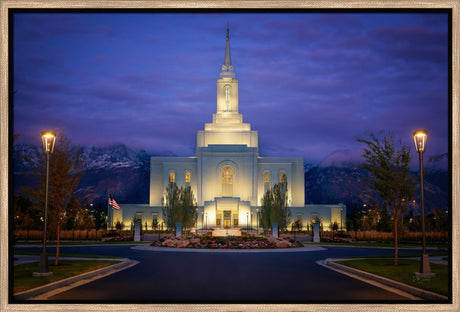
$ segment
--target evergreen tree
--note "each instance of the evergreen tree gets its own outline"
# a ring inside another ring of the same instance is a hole
[[[288,205],[287,182],[276,184],[271,188],[266,191],[262,199],[261,216],[261,225],[265,230],[270,229],[274,222],[278,223],[278,227],[281,231],[286,230],[288,225],[291,221],[291,212]]]
[[[94,224],[96,231],[100,230],[101,229],[106,229],[107,226],[106,221],[106,213],[102,207],[102,203],[98,203],[97,208],[92,211],[93,216],[94,220]]]
[[[370,174],[370,178],[367,179],[368,187],[376,192],[387,209],[393,218],[394,224],[393,228],[395,243],[395,254],[394,265],[398,265],[398,222],[402,217],[414,195],[415,187],[414,179],[410,172],[410,150],[407,146],[403,146],[400,141],[397,147],[391,134],[386,134],[380,133],[384,136],[381,139],[371,132],[368,138],[358,138],[357,141],[366,144],[363,156],[365,160],[363,166]]]
[[[192,228],[195,224],[196,220],[196,212],[197,204],[192,190],[190,186],[188,186],[184,188],[181,188],[181,195],[182,217],[182,226],[186,229]]]
[[[363,223],[363,214],[356,204],[352,205],[354,206],[352,214],[350,216],[350,220],[351,228],[355,233],[355,242],[357,239],[357,233],[360,229],[361,230]]]
[[[13,228],[16,229],[26,230],[26,240],[30,239],[29,238],[29,231],[33,229],[40,229],[40,224],[42,224],[40,217],[42,214],[40,208],[36,205],[27,197],[23,195],[14,195],[13,198]]]
[[[190,186],[178,188],[174,182],[170,182],[166,188],[164,194],[162,201],[163,207],[163,214],[166,224],[169,229],[174,229],[176,224],[180,222],[184,229],[191,228],[195,223],[195,213],[197,206],[195,197]]]

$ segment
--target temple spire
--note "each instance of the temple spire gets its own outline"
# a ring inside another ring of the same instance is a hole
[[[226,42],[225,53],[224,59],[224,63],[222,66],[222,70],[220,74],[220,77],[235,77],[235,75],[233,71],[233,66],[231,60],[230,48],[229,33],[229,27],[227,22]]]
[[[224,65],[228,66],[231,65],[230,45],[229,38],[229,29],[227,24],[226,46],[225,51]]]

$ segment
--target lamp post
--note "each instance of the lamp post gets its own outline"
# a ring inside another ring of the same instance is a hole
[[[259,210],[257,207],[256,211],[257,215],[257,235],[259,231]]]
[[[343,230],[343,208],[340,209],[341,215],[341,226],[340,229],[342,233]]]
[[[203,232],[204,226],[204,214],[202,210],[201,214],[202,224],[201,223],[202,227],[202,231],[200,232]]]
[[[197,229],[198,215],[198,210],[196,207],[195,211],[195,215],[196,219],[195,222],[196,224],[195,235],[197,235]]]
[[[419,130],[414,132],[413,136],[416,150],[419,155],[420,177],[420,201],[422,224],[422,252],[420,270],[419,274],[427,275],[431,275],[430,265],[429,260],[428,254],[426,253],[425,232],[425,222],[424,199],[423,172],[423,154],[425,150],[427,139],[427,131],[423,130]]]
[[[205,216],[205,230],[207,230],[207,218],[208,214],[206,211]]]
[[[33,273],[34,276],[46,276],[54,274],[49,272],[48,265],[48,258],[46,252],[46,244],[47,238],[46,239],[47,230],[47,225],[48,203],[48,196],[49,174],[49,162],[50,154],[53,152],[56,139],[55,133],[49,131],[45,131],[41,133],[42,139],[43,149],[46,155],[46,173],[45,196],[44,224],[43,233],[43,250],[40,259],[38,268],[38,272]]]

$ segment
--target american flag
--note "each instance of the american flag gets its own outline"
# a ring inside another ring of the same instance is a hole
[[[109,194],[108,199],[108,204],[112,206],[113,209],[119,210],[120,208],[120,207],[112,196],[113,195]]]

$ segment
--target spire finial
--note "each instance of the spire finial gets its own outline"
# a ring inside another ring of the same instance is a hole
[[[230,50],[229,31],[229,26],[227,21],[227,31],[226,38],[225,53],[224,62],[222,66],[222,70],[221,75],[220,73],[221,78],[225,76],[226,77],[235,77],[235,75],[233,71],[233,66],[231,60]]]

